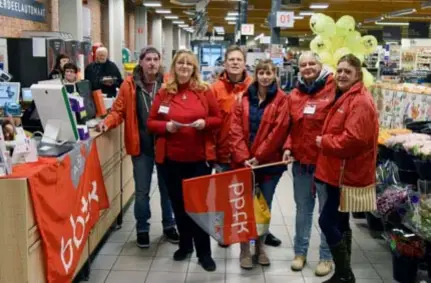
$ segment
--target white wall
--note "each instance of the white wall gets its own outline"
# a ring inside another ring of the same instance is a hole
[[[172,54],[174,42],[173,24],[170,20],[166,20],[164,21],[163,22],[163,56],[162,61],[163,65],[165,68],[165,70],[169,70],[172,60]]]
[[[65,32],[70,33],[73,37],[73,39],[81,41],[83,40],[83,13],[82,0],[59,0],[59,27],[61,32]]]
[[[124,5],[124,0],[109,0],[109,56],[110,60],[114,62],[121,71],[122,69],[122,49],[124,45],[124,28],[125,24]]]
[[[148,45],[148,22],[147,9],[144,7],[137,7],[135,16],[136,22],[135,20],[136,25],[135,32],[136,32],[135,39],[135,50],[139,52],[142,48]],[[143,29],[143,33],[138,33],[138,29]]]

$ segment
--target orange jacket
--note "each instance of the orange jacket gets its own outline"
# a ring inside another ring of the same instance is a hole
[[[291,127],[289,136],[284,146],[284,150],[289,149],[292,153],[293,157],[302,164],[316,164],[319,151],[315,141],[317,136],[320,135],[326,118],[333,104],[335,96],[335,83],[332,75],[330,75],[326,78],[326,82],[322,89],[313,94],[308,94],[300,91],[299,88],[295,88],[288,96],[289,102],[289,110],[291,117]],[[314,109],[314,113],[310,113],[306,114],[308,108]]]
[[[346,186],[353,187],[366,187],[375,184],[375,174],[377,151],[377,144],[379,128],[377,112],[372,97],[362,82],[358,82],[353,86],[337,100],[327,116],[322,133],[321,151],[319,155],[316,167],[315,177],[320,180],[336,187]]]
[[[249,92],[244,93],[240,102],[236,104],[232,118],[229,138],[231,150],[232,164],[233,168],[244,167],[243,163],[247,160],[254,157],[261,164],[262,164],[282,161],[282,146],[287,137],[290,119],[288,109],[288,100],[286,94],[279,88],[274,97],[265,108],[259,127],[257,134],[252,145],[249,145],[250,127],[250,110]]]
[[[217,162],[222,163],[231,163],[229,144],[229,134],[231,123],[231,117],[232,109],[236,101],[239,101],[242,95],[249,87],[253,80],[245,71],[245,77],[243,81],[238,83],[231,83],[226,72],[223,72],[217,81],[213,83],[211,87],[220,109],[222,119],[222,123],[220,128],[216,135],[216,140]]]
[[[120,88],[119,93],[112,106],[110,114],[104,120],[105,125],[109,128],[113,128],[119,126],[125,120],[125,131],[124,135],[125,145],[127,153],[133,156],[136,156],[140,154],[140,140],[137,114],[136,109],[137,108],[136,101],[136,86],[132,76],[130,76],[125,79]]]

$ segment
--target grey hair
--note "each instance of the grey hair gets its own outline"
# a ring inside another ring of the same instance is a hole
[[[319,65],[323,65],[323,64],[320,57],[316,52],[310,51],[304,51],[300,56],[298,60],[299,65],[300,63],[304,58],[308,57],[312,57]]]
[[[96,50],[96,54],[105,53],[107,56],[108,54],[108,49],[105,47],[98,47]]]

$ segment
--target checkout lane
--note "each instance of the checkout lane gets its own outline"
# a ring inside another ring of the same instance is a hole
[[[42,82],[30,88],[31,94],[27,90],[23,90],[22,97],[32,95],[38,110],[38,115],[45,130],[40,141],[35,143],[28,135],[14,133],[14,141],[9,141],[9,149],[4,142],[1,146],[2,160],[9,160],[1,165],[7,175],[0,178],[1,210],[0,222],[5,231],[10,231],[0,236],[0,248],[5,251],[0,268],[0,282],[70,282],[83,266],[88,274],[90,257],[112,226],[121,223],[122,211],[133,195],[134,187],[130,157],[124,153],[122,141],[122,127],[102,134],[89,131],[86,123],[106,114],[105,105],[99,91],[95,93],[85,87],[85,83],[75,85],[79,93],[68,94],[64,85]],[[56,107],[52,107],[52,102],[56,100]]]

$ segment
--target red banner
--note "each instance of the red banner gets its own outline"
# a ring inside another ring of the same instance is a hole
[[[256,223],[254,212],[253,199],[253,184],[252,169],[247,168],[185,180],[183,182],[183,194],[186,212],[197,224],[216,240],[223,244],[231,244],[243,242],[257,238]]]
[[[35,216],[41,234],[45,258],[47,282],[54,283],[62,283],[71,282],[81,255],[87,241],[90,230],[98,220],[100,210],[108,208],[109,204],[95,141],[87,145],[83,144],[80,151],[77,149],[69,154],[62,160],[45,168],[30,178],[29,181]]]

